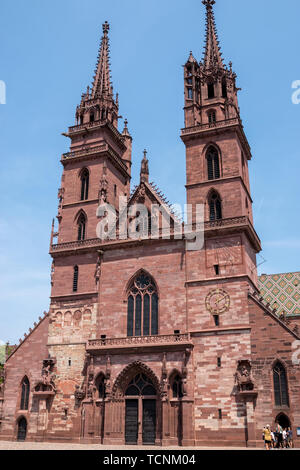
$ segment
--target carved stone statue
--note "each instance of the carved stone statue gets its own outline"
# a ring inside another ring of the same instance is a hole
[[[108,182],[105,177],[104,174],[100,181],[99,192],[99,205],[104,204],[108,201],[107,200]]]
[[[239,361],[237,371],[235,375],[236,381],[237,384],[240,391],[246,391],[253,390],[254,388],[254,382],[252,378],[251,369],[251,365],[250,361],[246,360],[242,360],[244,361]]]

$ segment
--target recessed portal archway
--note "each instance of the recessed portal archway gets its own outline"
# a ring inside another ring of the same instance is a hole
[[[157,393],[153,383],[145,374],[139,373],[129,383],[125,392],[125,444],[137,444],[141,439],[143,444],[155,444],[156,436],[157,406]]]

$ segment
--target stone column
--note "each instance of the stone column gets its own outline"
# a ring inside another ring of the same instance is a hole
[[[258,393],[254,391],[241,391],[239,394],[245,403],[246,411],[246,418],[247,434],[248,438],[247,443],[247,447],[257,447],[256,438],[256,432],[255,409],[255,405]]]
[[[181,404],[182,402],[182,446],[194,446],[195,444],[194,430],[193,415],[193,411],[194,401],[190,399],[186,398],[183,398]]]

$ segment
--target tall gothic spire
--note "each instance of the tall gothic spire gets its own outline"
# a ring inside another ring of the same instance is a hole
[[[224,66],[220,49],[219,44],[216,26],[214,16],[213,5],[215,4],[215,0],[203,0],[202,2],[206,7],[206,41],[204,57],[204,69],[206,70],[218,68],[220,69],[224,69]]]
[[[110,79],[109,49],[109,36],[108,38],[109,25],[107,21],[103,25],[103,34],[99,51],[92,90],[92,98],[112,95],[113,93],[112,85]]]

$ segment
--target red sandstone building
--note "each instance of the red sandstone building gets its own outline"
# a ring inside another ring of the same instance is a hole
[[[191,53],[184,67],[185,126],[180,134],[186,148],[187,203],[205,206],[204,248],[194,251],[188,251],[186,239],[163,239],[130,238],[101,241],[96,235],[98,203],[116,204],[120,195],[126,197],[130,208],[137,201],[149,208],[153,202],[169,210],[160,192],[149,180],[148,162],[145,155],[142,164],[140,185],[131,192],[131,154],[132,140],[126,122],[122,133],[118,129],[118,98],[114,97],[110,77],[108,50],[108,23],[103,24],[103,34],[93,86],[84,94],[76,111],[76,124],[65,134],[70,140],[70,152],[62,156],[63,173],[59,193],[58,230],[52,229],[50,252],[53,259],[51,278],[52,286],[50,309],[7,359],[0,397],[0,435],[2,439],[89,442],[109,444],[208,445],[262,446],[261,434],[263,426],[279,421],[283,426],[292,426],[296,445],[300,444],[296,436],[300,421],[300,367],[295,361],[295,347],[300,339],[295,318],[292,323],[277,315],[259,294],[255,255],[261,250],[261,244],[253,226],[252,205],[248,169],[251,152],[240,118],[235,72],[223,63],[218,42],[213,11],[214,0],[204,0],[207,18],[205,56],[200,64]]]

